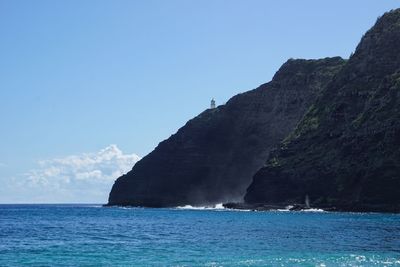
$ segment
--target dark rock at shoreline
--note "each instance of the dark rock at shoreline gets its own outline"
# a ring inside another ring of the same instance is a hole
[[[259,211],[268,211],[281,210],[296,211],[300,211],[308,210],[312,209],[305,204],[302,204],[294,203],[290,205],[278,204],[255,203],[235,202],[231,202],[229,203],[224,203],[223,206],[224,207],[228,209],[244,210]]]
[[[110,193],[108,205],[122,205],[158,207],[189,205],[205,205],[233,201],[242,201],[245,193],[254,173],[262,167],[271,150],[291,132],[325,86],[340,69],[345,61],[339,57],[316,60],[290,60],[283,65],[275,75],[272,81],[253,90],[233,97],[226,104],[213,109],[208,109],[190,121],[175,134],[158,145],[155,150],[138,162],[129,173],[117,179]]]
[[[234,202],[230,202],[228,203],[224,203],[223,206],[224,208],[242,210],[262,211],[278,210],[287,208],[283,205],[271,205],[260,203],[254,203]]]
[[[346,205],[335,206],[327,204],[324,205],[308,207],[307,205],[303,204],[281,204],[254,203],[238,202],[230,202],[228,203],[224,203],[223,206],[228,209],[244,210],[257,211],[273,211],[280,210],[297,211],[318,210],[336,212],[373,212],[390,213],[394,213],[398,212],[396,205],[389,205],[385,204],[381,205],[377,204],[373,205],[354,203],[349,203]]]
[[[369,211],[400,212],[400,8],[383,15],[371,30],[366,33],[351,58],[329,84],[289,137],[274,151],[269,155],[267,166],[257,172],[244,198],[248,205],[260,203],[268,204],[285,203],[303,203],[305,196],[309,194],[311,206],[332,208],[342,211]]]

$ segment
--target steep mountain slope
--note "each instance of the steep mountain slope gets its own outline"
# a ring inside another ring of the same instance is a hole
[[[344,64],[344,60],[337,57],[318,60],[288,60],[275,75],[272,81],[253,90],[233,97],[224,105],[205,111],[190,121],[175,134],[158,145],[156,149],[137,163],[129,173],[117,179],[110,193],[108,205],[128,205],[161,207],[165,206],[214,204],[229,201],[241,201],[254,173],[262,167],[271,149],[286,137],[302,117],[318,94]]]
[[[383,15],[362,39],[354,54],[335,77],[302,120],[296,129],[280,146],[277,150],[270,154],[267,165],[257,173],[244,198],[247,203],[287,204],[303,203],[307,194],[312,205],[320,207],[335,207],[340,210],[375,211],[400,211],[400,8]]]

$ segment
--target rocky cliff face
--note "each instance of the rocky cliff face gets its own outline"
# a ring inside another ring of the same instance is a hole
[[[372,29],[368,31],[362,39],[354,54],[329,84],[307,113],[293,133],[270,155],[266,166],[256,173],[244,199],[248,203],[282,204],[303,203],[307,194],[313,207],[335,207],[340,210],[373,211],[391,211],[400,212],[400,10],[394,10],[381,17]]]
[[[233,97],[224,105],[205,111],[190,121],[175,134],[158,145],[156,149],[137,163],[129,173],[117,179],[109,195],[109,205],[126,205],[159,207],[183,205],[200,205],[242,200],[246,190],[255,172],[262,167],[271,150],[291,132],[319,93],[344,64],[344,60],[338,57],[318,60],[288,60],[274,76],[272,81],[253,90]]]

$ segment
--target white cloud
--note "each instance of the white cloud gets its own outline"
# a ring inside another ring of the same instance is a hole
[[[73,155],[65,157],[39,161],[38,167],[10,180],[8,186],[2,190],[0,202],[33,202],[64,203],[68,202],[95,203],[106,203],[110,189],[116,178],[129,171],[132,167],[141,158],[135,154],[125,154],[115,145],[111,145],[95,153],[86,153],[78,155]]]

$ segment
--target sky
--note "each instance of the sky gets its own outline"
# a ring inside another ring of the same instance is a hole
[[[270,80],[279,67],[289,58],[319,58],[333,56],[349,57],[362,36],[384,12],[400,6],[399,1],[354,0],[329,1],[311,0],[300,1],[214,0],[191,1],[183,0],[150,0],[142,1],[120,0],[58,0],[0,0],[0,184],[0,203],[105,203],[114,180],[121,174],[130,170],[135,162],[153,150],[158,143],[177,131],[188,120],[208,108],[211,98],[215,98],[218,106],[234,95],[254,88]]]

